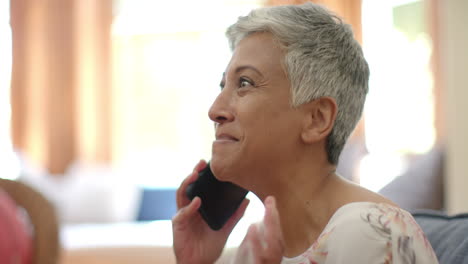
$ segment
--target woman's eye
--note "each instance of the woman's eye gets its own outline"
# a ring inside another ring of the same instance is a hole
[[[253,85],[252,82],[244,78],[242,78],[241,77],[240,82],[239,86],[242,87],[240,88],[249,86]]]

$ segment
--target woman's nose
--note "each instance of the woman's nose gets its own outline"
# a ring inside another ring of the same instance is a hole
[[[210,108],[208,114],[210,119],[216,123],[221,124],[226,122],[230,122],[234,120],[234,115],[233,115],[228,96],[224,91],[221,91],[221,92],[217,97]]]

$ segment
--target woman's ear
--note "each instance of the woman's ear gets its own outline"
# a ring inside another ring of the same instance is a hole
[[[302,132],[301,137],[304,143],[312,143],[320,141],[326,138],[331,132],[333,128],[337,113],[338,107],[334,98],[330,97],[321,97],[301,106],[305,114],[304,117],[304,124]]]

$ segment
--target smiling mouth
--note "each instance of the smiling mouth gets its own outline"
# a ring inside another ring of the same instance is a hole
[[[221,134],[216,136],[216,141],[226,141],[235,142],[239,141],[238,139],[230,135],[225,134]]]

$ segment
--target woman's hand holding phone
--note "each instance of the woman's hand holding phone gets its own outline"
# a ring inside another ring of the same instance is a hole
[[[207,166],[206,162],[202,160],[196,166],[193,171],[181,184],[176,193],[177,206],[178,211],[172,220],[173,236],[173,248],[178,264],[189,263],[214,263],[220,256],[230,233],[237,223],[242,217],[245,211],[249,201],[245,199],[234,214],[220,230],[216,231],[212,230],[199,214],[198,210],[202,202],[199,196],[191,200],[187,197],[186,192],[187,186],[195,181],[198,177],[199,172]]]

